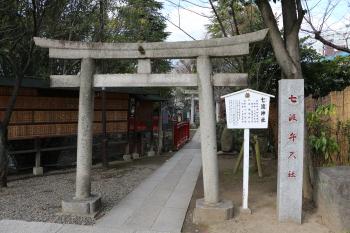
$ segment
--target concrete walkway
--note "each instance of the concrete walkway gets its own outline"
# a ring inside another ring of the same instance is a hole
[[[198,131],[191,141],[151,175],[147,178],[134,190],[128,195],[124,199],[93,226],[67,225],[47,223],[18,221],[14,220],[0,220],[0,233],[11,233],[103,233],[180,233],[187,210],[201,167],[200,136]]]

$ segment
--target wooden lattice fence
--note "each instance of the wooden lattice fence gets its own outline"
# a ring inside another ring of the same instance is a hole
[[[36,89],[23,88],[20,92],[12,115],[10,124],[8,128],[8,140],[29,139],[39,137],[52,137],[74,135],[77,133],[78,112],[78,96],[64,97],[64,91],[60,92],[60,96],[44,96]],[[128,116],[129,94],[107,93],[106,109],[107,133],[125,133],[128,129]],[[102,99],[98,91],[95,96],[94,127],[94,134],[102,133]],[[11,94],[11,88],[4,87],[0,87],[0,118],[3,118],[6,107]]]

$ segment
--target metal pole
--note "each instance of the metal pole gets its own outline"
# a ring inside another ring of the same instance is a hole
[[[242,209],[244,210],[248,210],[248,198],[249,180],[249,129],[244,129],[244,153],[243,172],[243,196]]]

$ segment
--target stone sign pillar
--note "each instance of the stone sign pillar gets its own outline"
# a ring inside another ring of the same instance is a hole
[[[302,195],[303,173],[304,145],[304,79],[283,79],[279,81],[279,105],[278,109],[279,121],[279,134],[278,157],[278,176],[277,199],[277,212],[279,221],[291,221],[301,223],[302,215]]]
[[[101,200],[100,196],[95,196],[91,195],[91,177],[92,155],[93,124],[94,102],[93,77],[95,68],[93,59],[89,58],[83,58],[81,64],[80,82],[79,101],[78,128],[77,149],[77,162],[76,185],[76,191],[75,196],[72,200],[62,201],[62,209],[64,213],[83,215],[95,215],[98,211],[101,205]]]
[[[211,80],[212,74],[212,68],[210,59],[206,56],[201,56],[197,58],[197,67],[199,79],[199,89],[200,125],[202,162],[203,174],[204,195],[204,199],[198,199],[196,202],[196,206],[193,219],[195,223],[205,223],[225,220],[231,218],[233,213],[233,205],[231,201],[224,201],[219,199],[219,189],[218,166],[217,152],[216,133],[215,104],[214,106],[213,84]]]

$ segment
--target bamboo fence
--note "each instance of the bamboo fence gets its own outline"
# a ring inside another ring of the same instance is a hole
[[[340,148],[339,152],[333,155],[332,156],[332,160],[338,165],[342,165],[349,164],[350,160],[350,155],[349,146],[350,142],[349,140],[350,136],[348,127],[344,127],[350,123],[350,87],[348,87],[342,91],[338,91],[330,92],[327,96],[316,99],[314,99],[310,96],[305,99],[306,112],[312,112],[316,110],[318,106],[325,105],[333,104],[336,110],[334,115],[331,116],[330,123],[331,130],[332,136],[337,141]]]

